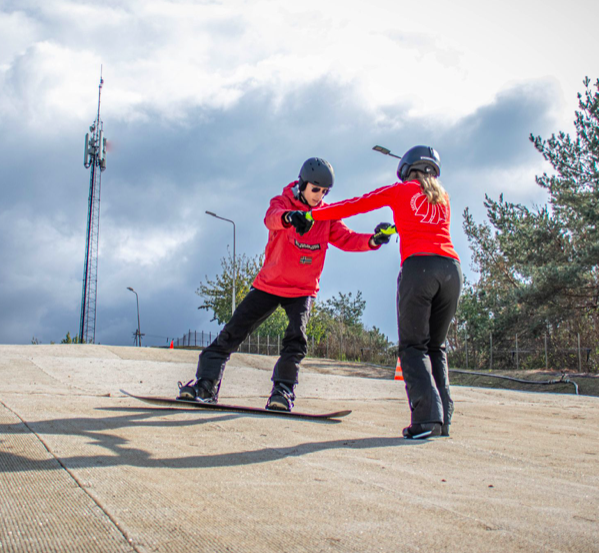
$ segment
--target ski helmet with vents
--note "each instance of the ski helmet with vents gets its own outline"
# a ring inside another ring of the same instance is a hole
[[[299,175],[300,185],[300,189],[304,191],[305,185],[309,182],[319,187],[329,189],[333,186],[335,177],[333,169],[330,163],[321,158],[313,157],[305,161],[301,168]]]
[[[399,163],[397,171],[397,175],[401,181],[405,181],[411,170],[417,170],[435,177],[439,177],[441,170],[441,164],[440,157],[437,151],[431,147],[420,145],[410,149],[404,154]]]

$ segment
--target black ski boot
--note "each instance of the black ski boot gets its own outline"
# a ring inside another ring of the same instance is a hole
[[[294,387],[280,382],[275,382],[266,405],[266,409],[284,411],[291,411],[293,407],[293,401],[295,400]]]
[[[424,439],[432,437],[439,437],[442,433],[442,423],[426,423],[424,424],[411,424],[410,426],[403,429],[403,435],[405,439]]]
[[[203,379],[196,381],[190,380],[185,386],[180,382],[178,383],[179,389],[179,394],[178,399],[197,401],[204,403],[209,403],[213,404],[217,403],[219,385],[215,386],[215,382],[211,380]]]

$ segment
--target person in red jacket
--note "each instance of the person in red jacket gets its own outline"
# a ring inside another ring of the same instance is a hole
[[[403,435],[410,440],[448,434],[453,411],[453,404],[450,394],[445,344],[450,324],[455,314],[462,289],[463,279],[459,258],[453,246],[450,235],[450,207],[449,196],[438,180],[441,169],[439,154],[429,146],[414,146],[401,158],[397,172],[400,182],[374,190],[360,197],[313,209],[308,218],[314,220],[315,224],[331,219],[336,220],[388,206],[392,208],[395,225],[400,238],[401,269],[398,279],[397,311],[399,339],[399,354],[411,412],[411,425],[403,429]],[[310,235],[305,226],[298,225],[299,230]]]
[[[330,243],[344,251],[368,251],[377,249],[390,238],[379,231],[390,226],[386,223],[379,224],[372,235],[353,232],[340,220],[330,220],[312,224],[306,219],[304,213],[313,208],[325,204],[322,199],[332,188],[334,181],[334,170],[328,162],[320,158],[310,158],[302,165],[298,180],[286,186],[281,194],[272,199],[264,220],[269,233],[263,265],[252,285],[251,289],[217,337],[200,355],[195,380],[180,386],[179,398],[216,404],[226,363],[242,342],[281,305],[285,311],[289,322],[282,343],[282,348],[272,376],[273,386],[266,409],[291,411],[295,397],[294,389],[298,381],[300,363],[308,352],[306,330],[312,303],[317,294],[327,249]],[[307,230],[311,226],[310,238],[303,239],[296,229]]]

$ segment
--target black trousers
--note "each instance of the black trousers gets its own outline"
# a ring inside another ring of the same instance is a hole
[[[399,355],[411,412],[411,420],[412,424],[438,422],[450,425],[453,411],[453,404],[450,394],[445,343],[450,325],[456,311],[463,284],[463,276],[459,262],[451,258],[439,256],[413,256],[404,261],[398,280],[398,302]]]
[[[236,309],[231,318],[214,341],[200,354],[196,377],[220,382],[227,362],[231,354],[237,350],[241,343],[281,305],[285,311],[289,321],[283,340],[279,359],[275,365],[272,378],[272,382],[282,382],[292,386],[298,383],[298,376],[301,361],[308,352],[306,330],[313,298],[309,296],[290,298],[277,296],[252,288]]]

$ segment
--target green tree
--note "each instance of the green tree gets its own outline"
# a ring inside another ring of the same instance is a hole
[[[326,336],[331,322],[329,314],[324,308],[320,301],[318,299],[312,304],[311,314],[307,328],[307,334],[310,340],[318,344],[321,343]]]
[[[587,78],[585,94],[579,94],[579,106],[575,121],[576,139],[563,132],[546,140],[533,136],[529,137],[536,148],[553,167],[554,173],[536,177],[536,182],[549,193],[548,205],[531,210],[524,206],[505,201],[502,194],[497,202],[486,195],[485,204],[489,223],[477,224],[467,208],[464,213],[464,229],[471,245],[473,265],[479,273],[479,281],[472,286],[466,286],[457,317],[458,324],[464,325],[477,350],[482,351],[491,333],[496,344],[508,347],[522,335],[524,339],[538,340],[548,333],[557,347],[565,349],[575,342],[578,334],[597,352],[598,346],[598,79],[592,88]]]
[[[206,276],[206,282],[200,284],[196,292],[205,301],[197,308],[214,312],[211,321],[215,320],[220,324],[225,324],[231,318],[233,275],[233,259],[231,253],[227,257],[221,258],[221,273],[211,280]],[[245,254],[236,255],[235,269],[236,275],[235,283],[236,295],[235,301],[236,307],[247,294],[256,276],[262,265],[263,255],[258,255],[249,259]]]
[[[319,343],[327,333],[330,323],[330,319],[329,315],[323,308],[320,302],[317,300],[312,303],[310,318],[307,327],[307,334],[309,341]],[[263,336],[268,336],[275,338],[283,336],[288,325],[288,320],[285,311],[282,307],[278,307],[274,313],[265,321],[259,327],[255,332]]]
[[[574,260],[583,270],[598,267],[598,251],[599,175],[598,171],[599,149],[599,80],[592,88],[590,78],[583,80],[586,87],[584,94],[578,93],[579,109],[576,113],[575,127],[577,136],[573,141],[568,134],[561,132],[547,140],[531,135],[530,139],[537,149],[552,166],[556,172],[551,175],[544,173],[541,177],[536,177],[536,183],[549,192],[554,221],[561,225],[568,237],[568,245]],[[578,283],[586,289],[585,300],[597,306],[597,289],[589,290],[589,282],[583,284],[578,277]]]
[[[346,293],[338,292],[338,295],[325,301],[322,307],[322,316],[325,323],[325,331],[324,336],[329,356],[346,360],[369,361],[381,364],[394,364],[397,353],[394,345],[376,326],[369,329],[365,326],[362,319],[366,304],[359,289],[354,297],[352,292]]]
[[[271,316],[259,326],[256,332],[263,336],[268,336],[275,338],[279,336],[283,336],[288,324],[288,320],[284,310],[280,305]]]
[[[80,341],[78,335],[74,336],[76,337],[71,337],[70,332],[67,332],[66,337],[61,340],[61,344],[78,344],[82,342]]]
[[[331,318],[341,323],[346,327],[351,329],[360,328],[362,325],[362,318],[366,304],[362,297],[362,292],[359,290],[354,298],[351,291],[347,294],[339,292],[337,296],[326,300],[323,308],[325,312],[329,314]]]

